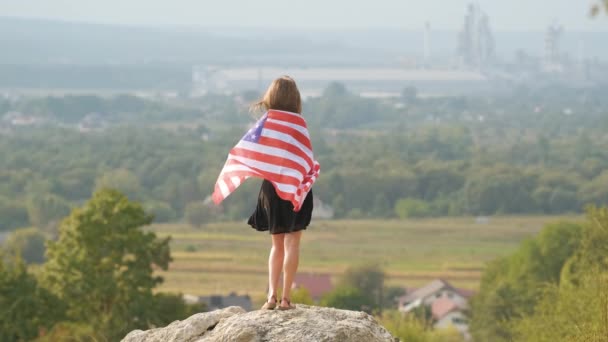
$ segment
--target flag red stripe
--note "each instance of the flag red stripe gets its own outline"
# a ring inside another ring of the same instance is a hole
[[[256,176],[264,175],[273,178],[268,178],[268,180],[277,179],[281,180],[280,183],[285,183],[295,185],[297,186],[302,183],[302,180],[289,175],[280,174],[268,171],[263,170],[231,157],[229,157],[224,168],[229,165],[242,165],[253,172],[257,172]],[[235,172],[250,172],[247,170],[236,170],[232,171],[228,171],[222,174],[227,175],[231,174]],[[294,179],[297,180],[297,184],[293,184]],[[294,170],[295,173],[298,173],[298,171]]]
[[[229,178],[224,177],[224,183],[225,181],[227,188],[228,186],[229,193],[233,193],[232,192],[237,189],[236,188],[232,182]]]
[[[230,177],[235,176],[245,177],[254,175],[261,178],[265,179],[270,180],[276,183],[293,186],[297,188],[301,183],[296,179],[292,177],[286,176],[276,176],[276,174],[265,172],[260,170],[258,175],[257,173],[252,174],[251,172],[243,171],[233,171],[228,174]]]
[[[289,144],[285,144],[285,142],[281,140],[273,138],[262,136],[258,142],[259,144],[277,148],[283,149],[304,159],[311,169],[313,167],[313,163],[309,156],[305,153],[299,148],[293,145]]]
[[[262,178],[298,187],[303,183],[300,180],[291,176],[285,175],[281,175],[274,173],[258,169],[259,168],[252,167],[235,160],[235,163],[245,165],[253,171],[255,171],[253,175],[251,171],[242,170],[238,170],[227,172],[221,177],[224,179],[234,176],[238,176],[240,177],[256,175],[257,176],[262,176]]]
[[[270,110],[268,113],[268,118],[278,120],[284,121],[298,125],[307,128],[306,122],[305,121],[301,116],[297,116],[293,114],[283,113],[284,112]]]
[[[288,135],[292,137],[300,143],[305,146],[312,151],[312,147],[309,139],[304,135],[298,131],[290,127],[275,123],[266,121],[264,128],[265,128],[277,131]]]
[[[222,201],[225,197],[222,194],[217,183],[216,183],[214,191],[212,195],[212,198],[214,202],[216,205],[222,202]]]
[[[279,165],[295,170],[304,176],[307,172],[304,167],[300,164],[289,159],[275,156],[241,148],[233,148],[230,153],[236,156],[239,156],[270,164]]]

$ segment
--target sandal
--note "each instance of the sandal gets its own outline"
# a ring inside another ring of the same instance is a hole
[[[274,310],[277,305],[277,300],[276,295],[274,295],[269,299],[274,299],[274,302],[267,301],[261,308],[261,310]]]
[[[289,310],[296,309],[296,306],[291,304],[290,300],[284,297],[283,299],[282,297],[282,301],[284,301],[289,305],[285,307],[283,306],[278,305],[278,310],[284,311],[285,310]]]

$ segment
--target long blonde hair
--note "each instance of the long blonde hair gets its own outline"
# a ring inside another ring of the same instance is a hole
[[[272,109],[286,111],[301,114],[302,112],[302,105],[300,93],[294,80],[288,76],[283,76],[276,79],[271,83],[262,99],[252,106],[257,109],[268,110]]]

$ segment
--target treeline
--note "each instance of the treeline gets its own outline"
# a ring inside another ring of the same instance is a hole
[[[514,254],[494,261],[484,270],[479,294],[473,299],[471,330],[476,341],[532,341],[537,342],[605,341],[608,334],[607,310],[608,306],[608,263],[606,257],[608,253],[608,208],[590,208],[587,213],[587,220],[583,222],[561,222],[546,226],[537,237],[524,242]]]
[[[399,98],[378,100],[355,97],[339,84],[332,84],[321,97],[305,101],[305,115],[309,122],[316,156],[322,166],[322,174],[315,186],[315,196],[332,207],[336,218],[376,218],[527,213],[557,214],[580,211],[588,203],[602,204],[608,202],[608,153],[605,132],[608,127],[608,102],[596,89],[567,91],[559,89],[520,93],[494,98],[460,98],[420,99],[411,87]],[[169,103],[129,97],[100,98],[93,96],[33,99],[0,102],[0,109],[50,117],[57,123],[31,127],[13,127],[6,123],[0,141],[0,229],[7,230],[22,226],[52,226],[74,206],[89,198],[93,190],[107,186],[119,189],[154,213],[157,223],[187,219],[197,225],[209,220],[242,220],[252,211],[260,182],[250,180],[227,199],[221,209],[209,205],[208,199],[228,151],[239,139],[252,119],[247,106],[258,94],[246,93],[235,97],[211,95],[195,100],[176,100]],[[92,111],[111,122],[105,130],[85,134],[75,131],[74,124]]]
[[[189,105],[178,104],[146,99],[131,95],[124,94],[108,97],[103,97],[95,95],[68,95],[61,97],[46,97],[32,98],[25,100],[12,101],[0,99],[0,118],[3,114],[14,113],[34,117],[44,123],[60,125],[76,124],[88,116],[93,114],[109,125],[142,124],[150,124],[160,122],[187,120],[202,118],[203,111],[212,112],[218,108],[229,109],[226,102],[212,101],[207,101],[202,105],[195,104]]]

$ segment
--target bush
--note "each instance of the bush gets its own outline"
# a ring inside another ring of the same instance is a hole
[[[198,251],[198,249],[196,245],[187,245],[185,249],[185,251],[190,252],[194,252]]]
[[[320,303],[321,306],[330,307],[341,309],[360,311],[369,311],[369,307],[368,298],[357,288],[346,286],[339,286],[332,291],[326,294],[322,299]]]
[[[417,218],[430,216],[432,212],[430,207],[428,203],[424,201],[410,198],[400,199],[395,205],[395,214],[399,217],[403,219],[408,218]]]
[[[372,310],[380,309],[384,301],[382,297],[384,290],[384,281],[386,276],[382,268],[376,264],[366,264],[360,266],[348,268],[339,281],[340,286],[346,287],[350,287],[358,289],[364,297],[364,301],[371,311]]]
[[[403,313],[396,311],[388,311],[378,318],[379,323],[383,326],[395,337],[402,341],[413,342],[460,342],[464,340],[461,334],[456,329],[433,330],[427,323],[411,315],[404,315]]]
[[[97,333],[93,327],[87,324],[64,321],[56,324],[49,330],[42,333],[42,336],[33,341],[38,342],[72,341],[85,342],[110,342],[107,338]]]
[[[59,298],[40,286],[35,277],[27,272],[26,267],[21,261],[6,265],[0,260],[0,341],[28,341],[38,337],[40,329],[49,329],[58,321],[64,319],[65,307]]]
[[[350,210],[346,216],[346,218],[351,219],[361,219],[365,217],[362,210],[359,208],[355,208],[351,210]]]
[[[154,314],[150,319],[150,324],[154,326],[165,326],[176,320],[182,320],[187,318],[194,314],[207,310],[204,304],[194,304],[190,305],[185,303],[181,294],[165,293],[158,293],[154,295],[154,304],[155,302]]]
[[[313,305],[314,303],[310,293],[307,289],[303,287],[298,288],[291,291],[291,300],[293,303],[297,303],[309,305]]]

